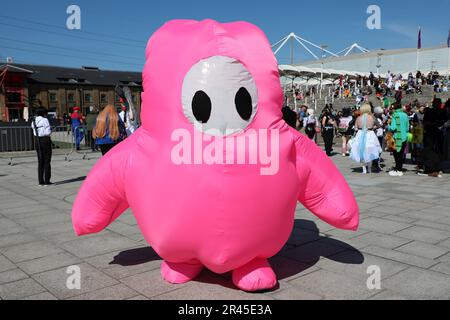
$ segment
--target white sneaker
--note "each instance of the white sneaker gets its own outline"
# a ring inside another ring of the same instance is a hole
[[[404,175],[405,174],[401,171],[396,171],[398,172],[398,176],[400,176],[400,177]]]
[[[392,177],[400,176],[398,171],[394,170],[393,170],[389,172],[389,175]]]

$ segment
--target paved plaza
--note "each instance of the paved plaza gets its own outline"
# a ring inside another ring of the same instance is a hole
[[[237,290],[231,282],[230,274],[218,275],[205,269],[195,281],[181,285],[171,285],[162,280],[159,269],[161,260],[143,239],[131,212],[125,213],[101,233],[79,238],[73,232],[70,215],[72,204],[83,179],[100,155],[94,153],[89,160],[82,160],[80,155],[73,156],[71,162],[66,162],[61,154],[53,157],[53,187],[37,187],[35,157],[15,159],[12,168],[5,159],[0,159],[0,299],[253,299],[413,299],[417,298],[450,299],[450,175],[434,178],[419,176],[414,173],[412,165],[406,165],[408,172],[402,177],[391,178],[385,173],[361,176],[359,168],[347,158],[337,155],[332,158],[345,175],[356,195],[360,209],[360,229],[356,232],[337,230],[316,218],[299,204],[295,216],[295,227],[287,244],[270,262],[279,278],[279,287],[272,291],[252,294]],[[68,266],[79,265],[81,272],[81,289],[67,289]],[[381,274],[381,289],[368,289],[368,279],[378,267]],[[392,157],[385,153],[386,170],[392,166]]]

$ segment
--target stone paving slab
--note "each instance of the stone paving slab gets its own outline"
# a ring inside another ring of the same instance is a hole
[[[383,281],[383,286],[396,292],[418,299],[443,299],[447,300],[450,299],[450,282],[448,276],[440,273],[412,267],[391,277]]]
[[[362,244],[373,245],[384,248],[389,249],[393,249],[399,247],[408,243],[412,241],[412,240],[382,233],[376,232],[369,232],[352,239],[356,242],[361,242]]]
[[[9,271],[0,272],[0,284],[4,284],[28,278],[28,275],[20,269],[18,268],[14,268],[16,269],[7,270]]]
[[[0,285],[0,298],[7,300],[13,300],[22,298],[36,294],[45,292],[47,290],[38,283],[32,279],[27,278],[22,280],[11,282],[4,284]]]
[[[63,251],[53,244],[45,241],[35,241],[37,242],[32,242],[13,246],[9,247],[1,248],[0,251],[3,255],[13,262],[17,263],[23,261],[35,259],[47,256],[48,255],[56,253]]]
[[[32,276],[34,279],[56,297],[60,299],[64,299],[112,286],[119,283],[118,281],[97,270],[91,266],[85,263],[78,264],[81,272],[82,281],[80,289],[69,289],[66,285],[68,277],[67,268],[65,267],[37,274]]]
[[[435,244],[439,242],[449,238],[450,233],[448,232],[431,228],[418,226],[412,226],[412,227],[399,231],[394,235],[414,240],[421,241],[426,243]]]
[[[70,219],[71,207],[82,181],[99,157],[97,153],[88,160],[77,158],[67,163],[62,156],[54,156],[52,162],[53,178],[59,185],[43,188],[36,185],[36,165],[34,157],[18,159],[12,167],[0,162],[0,299],[31,299],[42,300],[65,299],[228,299],[232,300],[287,299],[307,300],[312,299],[450,299],[450,210],[450,177],[437,178],[421,177],[414,174],[412,165],[406,165],[407,173],[402,177],[389,177],[386,173],[363,175],[358,172],[356,164],[338,155],[332,158],[346,178],[355,193],[361,212],[360,227],[357,232],[338,230],[322,221],[300,205],[296,208],[294,226],[291,236],[282,251],[269,260],[279,280],[279,286],[269,292],[250,294],[237,290],[232,283],[230,273],[217,275],[205,269],[195,281],[180,285],[172,285],[162,280],[160,273],[161,258],[146,244],[129,209],[101,233],[79,238],[74,234]],[[81,289],[67,289],[66,282],[68,277],[67,268],[73,265],[81,267]],[[368,268],[373,266],[380,267],[381,290],[367,288]],[[386,169],[393,165],[392,157],[385,153]]]
[[[118,284],[113,286],[101,289],[91,292],[83,294],[68,299],[71,300],[123,300],[127,299],[132,298],[138,295],[137,292],[122,284]]]
[[[295,279],[289,282],[292,286],[297,286],[308,292],[324,297],[324,299],[367,299],[376,293],[376,291],[367,290],[366,281],[361,281],[353,279],[347,276],[321,269],[317,271]]]
[[[78,264],[83,261],[78,257],[65,252],[57,252],[59,253],[50,254],[43,257],[21,262],[17,263],[17,266],[26,272],[27,274],[31,275],[58,268],[65,266],[68,266]]]
[[[448,249],[439,247],[439,246],[429,244],[418,241],[414,241],[406,244],[402,246],[396,248],[396,250],[405,253],[407,253],[426,258],[434,260],[441,256],[442,256],[448,252]]]

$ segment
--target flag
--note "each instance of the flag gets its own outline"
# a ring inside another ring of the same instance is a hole
[[[421,27],[419,27],[418,40],[418,49],[421,49],[422,45],[422,40]]]

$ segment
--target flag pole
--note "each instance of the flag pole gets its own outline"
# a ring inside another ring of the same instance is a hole
[[[448,56],[448,58],[447,73],[449,80],[450,78],[450,28],[449,31],[447,42]]]
[[[450,78],[450,46],[446,49],[448,49],[448,60],[447,73],[449,80]]]
[[[419,49],[417,49],[416,60],[416,71],[419,71]]]
[[[417,48],[416,61],[416,71],[419,71],[419,57],[421,46],[421,28],[419,25],[418,42]]]

